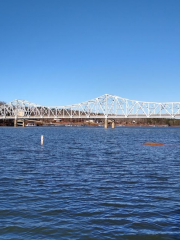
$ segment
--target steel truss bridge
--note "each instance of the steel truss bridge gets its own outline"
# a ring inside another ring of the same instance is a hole
[[[26,119],[57,118],[88,118],[95,119],[102,118],[106,119],[129,118],[169,118],[180,119],[180,102],[167,102],[163,103],[153,102],[148,102],[131,100],[113,95],[106,94],[88,101],[77,104],[62,106],[49,107],[36,104],[23,100],[15,100],[6,104],[0,106],[0,119]]]

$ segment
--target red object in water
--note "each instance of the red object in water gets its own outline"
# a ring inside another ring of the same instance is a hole
[[[142,145],[144,145],[157,146],[163,146],[164,144],[165,143],[161,143],[151,142],[147,142]]]

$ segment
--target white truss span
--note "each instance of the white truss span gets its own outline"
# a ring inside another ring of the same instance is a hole
[[[180,102],[159,103],[155,102],[147,102],[131,100],[123,98],[113,95],[106,94],[96,98],[82,103],[65,106],[49,107],[44,106],[32,103],[27,101],[21,100],[15,100],[9,103],[0,106],[0,119],[15,119],[19,118],[24,119],[55,118],[108,118],[112,119],[119,118],[176,118],[176,119],[180,118]]]

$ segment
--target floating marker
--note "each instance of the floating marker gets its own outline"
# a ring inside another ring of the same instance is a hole
[[[45,144],[44,143],[44,137],[45,136],[41,135],[41,145]]]

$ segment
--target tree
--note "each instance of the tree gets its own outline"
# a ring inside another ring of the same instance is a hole
[[[5,102],[4,101],[0,101],[0,106],[5,104]]]

